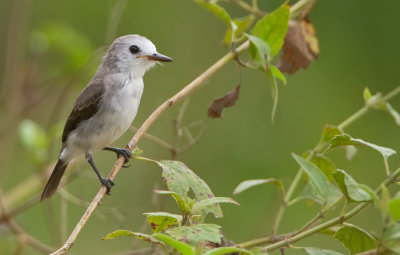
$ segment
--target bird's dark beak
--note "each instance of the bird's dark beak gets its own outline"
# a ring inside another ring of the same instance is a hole
[[[143,56],[141,57],[149,60],[152,60],[166,62],[172,62],[173,60],[173,59],[164,55],[157,53],[155,53],[155,54]]]

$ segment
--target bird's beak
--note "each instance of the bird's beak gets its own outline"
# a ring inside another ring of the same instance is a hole
[[[173,59],[164,55],[158,53],[154,53],[156,54],[142,56],[138,56],[138,57],[143,58],[150,60],[166,62],[172,62],[173,60]]]

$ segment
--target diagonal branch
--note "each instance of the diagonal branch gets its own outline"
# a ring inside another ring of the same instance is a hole
[[[233,51],[226,54],[200,75],[176,94],[163,103],[149,116],[135,134],[126,147],[127,149],[132,150],[150,127],[159,117],[163,113],[171,106],[191,94],[194,90],[198,88],[210,77],[217,71],[236,57],[240,53],[246,50],[250,45],[249,41],[246,41]],[[73,244],[82,229],[97,207],[101,202],[106,192],[106,187],[102,186],[75,227],[68,239],[63,246],[52,254],[53,255],[65,254]],[[109,179],[114,180],[124,163],[124,158],[120,157],[116,162],[108,177]],[[289,9],[291,13],[297,12],[300,9],[302,9],[304,4],[309,2],[311,0],[300,0]]]
[[[136,146],[139,141],[150,127],[159,117],[163,113],[171,106],[189,95],[196,89],[200,87],[207,79],[233,59],[235,58],[236,54],[245,51],[249,46],[249,42],[247,41],[236,49],[236,53],[230,52],[221,58],[204,72],[185,87],[176,94],[163,103],[149,116],[135,134],[126,147],[131,150]],[[54,252],[53,255],[64,254],[68,251],[73,244],[82,229],[97,207],[101,202],[106,192],[106,188],[102,186],[75,227],[68,239],[61,248]],[[124,158],[120,157],[116,162],[108,178],[112,180],[116,177],[124,162]]]

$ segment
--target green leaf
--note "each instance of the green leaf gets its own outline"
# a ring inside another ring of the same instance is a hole
[[[232,20],[236,26],[236,29],[233,35],[234,38],[237,38],[243,34],[248,29],[249,29],[255,18],[256,17],[252,14],[249,15],[241,18],[234,19]],[[224,45],[227,45],[231,43],[232,39],[232,33],[230,29],[228,27],[228,30],[225,35],[223,41]]]
[[[371,197],[364,189],[360,188],[359,184],[348,174],[343,170],[339,169],[338,168],[334,175],[334,178],[337,184],[346,198],[349,202],[362,202],[371,201]]]
[[[309,158],[310,156],[310,160],[309,161],[315,165],[327,176],[328,180],[333,180],[333,175],[336,170],[336,168],[333,162],[327,157],[323,155],[319,154],[315,154],[311,157],[310,155],[311,151],[308,151],[301,156],[304,158]]]
[[[253,253],[244,249],[243,249],[236,247],[219,247],[221,248],[216,248],[209,251],[203,254],[206,255],[216,255],[231,254],[235,253],[246,254],[252,255]]]
[[[161,242],[152,236],[146,234],[134,232],[127,230],[117,230],[108,234],[104,237],[101,239],[105,240],[108,240],[123,236],[131,236],[136,238],[142,240],[153,243],[158,244]]]
[[[241,205],[240,204],[231,198],[225,197],[213,197],[215,198],[211,198],[199,201],[200,202],[195,202],[192,207],[191,212],[193,214],[195,214],[200,211],[210,206],[211,205],[213,205],[221,203],[232,203],[237,205]]]
[[[194,249],[189,245],[184,242],[178,241],[167,235],[159,233],[156,233],[151,236],[153,236],[159,240],[167,244],[175,249],[183,255],[194,255]]]
[[[289,21],[290,7],[286,1],[281,6],[258,21],[253,28],[250,33],[251,34],[261,38],[266,42],[267,42],[271,49],[271,57],[277,55],[283,45],[285,37],[287,32],[288,26]]]
[[[171,226],[180,224],[182,220],[182,216],[180,215],[172,214],[164,212],[150,212],[148,213],[144,213],[147,217],[148,222],[150,223],[152,228],[153,232],[157,233],[162,231],[170,227]]]
[[[388,203],[388,207],[389,213],[392,219],[392,220],[396,221],[400,221],[400,198],[393,198],[395,199],[391,199]]]
[[[342,255],[342,253],[339,253],[334,251],[328,250],[324,250],[319,248],[311,247],[305,247],[304,250],[310,255]]]
[[[67,61],[58,61],[60,62],[64,62],[68,65],[65,67],[73,71],[83,66],[90,58],[93,54],[93,49],[90,43],[84,34],[80,33],[71,27],[61,24],[56,24],[52,23],[44,26],[41,30],[34,33],[35,36],[31,39],[35,40],[35,38],[44,38],[46,44],[48,48],[61,55]]]
[[[303,158],[293,153],[292,155],[296,161],[305,172],[309,178],[312,189],[323,199],[325,206],[329,206],[335,202],[341,197],[340,193],[334,185],[330,182],[326,176],[317,166]]]
[[[19,127],[19,136],[20,140],[25,147],[29,149],[40,149],[45,148],[47,147],[49,142],[47,138],[46,133],[38,124],[30,120],[25,119],[20,122]]]
[[[162,176],[167,185],[169,190],[178,194],[188,203],[191,200],[187,193],[192,190],[194,194],[197,201],[201,201],[210,198],[215,197],[208,185],[184,164],[182,162],[176,161],[163,160],[156,162],[163,170]],[[209,213],[213,213],[215,217],[222,217],[222,211],[218,204],[213,204],[205,208],[200,212],[204,216]]]
[[[252,61],[256,68],[259,68],[264,71],[268,69],[269,57],[270,59],[271,54],[271,50],[268,44],[260,38],[256,36],[245,34],[246,36],[249,40],[250,41],[249,54],[252,60]]]
[[[360,139],[356,139],[347,134],[342,134],[344,135],[338,135],[334,137],[334,138],[329,141],[330,145],[327,149],[326,151],[327,151],[334,148],[339,146],[354,145],[363,145],[371,148],[379,152],[383,157],[387,159],[387,158],[396,153],[396,151],[392,150],[392,149],[380,146],[367,142],[364,141]]]
[[[388,227],[384,233],[383,238],[383,239],[385,242],[386,243],[390,243],[390,241],[396,241],[400,240],[400,223],[393,223],[389,228]]]
[[[278,180],[274,178],[270,178],[268,179],[260,179],[246,180],[240,183],[239,184],[235,189],[233,193],[235,195],[236,195],[246,190],[255,186],[256,186],[267,183],[271,183],[275,185],[281,189],[283,189],[283,185],[282,181]]]
[[[263,247],[257,247],[252,249],[251,248],[251,253],[254,255],[268,255],[268,252],[263,251],[262,248]]]
[[[328,143],[331,139],[337,135],[340,135],[344,133],[335,126],[331,125],[325,125],[323,129],[322,134],[320,141],[320,143]]]
[[[170,191],[160,190],[156,190],[154,191],[158,194],[168,194],[172,196],[177,203],[181,210],[182,214],[184,214],[189,213],[191,209],[181,196],[178,193]]]
[[[376,248],[376,241],[369,233],[362,229],[353,225],[348,224],[338,229],[333,237],[338,240],[349,250],[351,254],[354,254],[369,250]]]
[[[220,244],[222,235],[220,232],[220,226],[213,224],[199,224],[191,226],[183,226],[166,229],[166,233],[173,237],[175,239],[188,243],[193,246],[199,243],[203,243],[206,241]]]
[[[265,73],[270,81],[271,91],[271,93],[273,101],[273,105],[271,113],[271,121],[274,122],[276,112],[278,104],[278,88],[275,76],[273,75],[271,70],[269,68]]]
[[[236,32],[237,26],[231,19],[231,18],[229,14],[224,8],[217,4],[216,5],[216,1],[195,0],[195,2],[206,9],[217,17],[224,23],[228,26],[228,29],[226,33],[224,41],[229,41],[229,44],[232,40],[235,32]]]
[[[368,87],[365,87],[363,91],[363,97],[366,103],[372,98],[372,95]]]
[[[286,78],[283,74],[277,67],[273,65],[270,65],[268,66],[274,76],[275,77],[282,81],[285,85],[287,82]]]
[[[50,140],[43,128],[36,123],[30,120],[25,119],[20,122],[18,129],[18,133],[19,139],[22,144],[27,150],[29,153],[29,158],[33,163],[38,164],[42,163],[48,158],[47,150]]]

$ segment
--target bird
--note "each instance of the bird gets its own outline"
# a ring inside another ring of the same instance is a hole
[[[155,45],[146,37],[136,34],[130,34],[119,37],[113,41],[102,60],[98,70],[86,86],[80,93],[75,102],[72,110],[65,124],[62,136],[62,144],[57,162],[41,195],[41,201],[54,194],[68,165],[78,158],[85,157],[88,162],[95,172],[100,181],[107,189],[107,194],[110,194],[111,187],[115,185],[111,180],[103,178],[93,160],[93,152],[100,150],[108,150],[116,153],[118,157],[123,156],[125,165],[129,160],[131,156],[130,150],[120,148],[108,147],[127,131],[136,116],[144,86],[143,77],[145,73],[159,62],[170,62],[174,60],[157,52]]]

